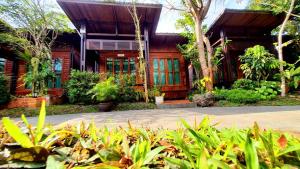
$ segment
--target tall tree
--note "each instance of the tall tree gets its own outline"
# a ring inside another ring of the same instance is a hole
[[[281,75],[281,96],[286,96],[286,80],[284,76],[284,64],[283,57],[284,59],[283,52],[283,47],[284,47],[288,45],[293,41],[283,42],[283,41],[282,35],[286,33],[290,35],[294,38],[293,40],[296,45],[297,43],[300,48],[300,42],[299,38],[300,26],[299,28],[300,20],[300,1],[292,0],[251,0],[249,4],[249,8],[251,9],[262,10],[267,10],[272,11],[276,14],[280,13],[284,13],[286,14],[283,22],[280,27],[276,31],[278,38],[277,37],[278,42],[276,48],[278,52],[278,58],[280,62],[279,70]]]
[[[41,95],[46,94],[46,84],[45,73],[51,71],[51,48],[57,37],[60,32],[68,30],[69,32],[68,24],[68,20],[64,13],[60,12],[59,8],[47,0],[2,0],[0,3],[0,13],[2,17],[6,19],[15,26],[17,31],[16,35],[22,38],[28,38],[30,43],[22,47],[30,52],[29,57],[25,58],[28,62],[30,66],[30,71],[26,74],[31,76],[28,79],[31,84],[33,95],[37,94]]]
[[[202,74],[204,78],[208,78],[213,76],[209,74],[212,72],[208,69],[212,67],[210,62],[208,61],[212,59],[206,57],[205,52],[204,37],[203,26],[203,22],[208,12],[209,8],[211,4],[211,0],[182,0],[183,5],[185,6],[186,10],[192,17],[194,21],[195,27],[195,31],[197,47],[199,55],[199,60],[202,72]],[[211,81],[207,81],[206,86],[207,90],[211,91],[213,88],[213,82]]]
[[[138,44],[139,57],[138,55],[139,65],[139,74],[142,79],[143,79],[144,87],[145,100],[147,104],[149,102],[148,89],[148,82],[146,70],[146,61],[144,56],[143,47],[143,43],[142,39],[140,22],[140,18],[138,15],[136,5],[136,1],[134,0],[132,0],[132,6],[128,7],[128,10],[134,22],[136,40]]]

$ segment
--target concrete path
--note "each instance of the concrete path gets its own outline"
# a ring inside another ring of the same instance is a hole
[[[111,112],[88,113],[84,114],[73,114],[61,115],[47,116],[46,122],[54,125],[65,124],[77,124],[82,121],[88,122],[94,120],[97,126],[102,127],[100,126],[116,127],[120,126],[127,127],[127,120],[131,121],[132,125],[137,126],[141,126],[155,128],[163,128],[176,129],[180,124],[180,119],[184,119],[194,125],[195,117],[199,123],[203,117],[208,116],[212,119],[212,123],[221,123],[217,126],[220,128],[225,127],[236,127],[240,128],[251,127],[255,121],[263,128],[272,128],[278,130],[300,133],[300,106],[283,106],[279,107],[269,106],[262,106],[260,107],[222,107],[200,108],[169,109],[144,110]],[[36,116],[27,119],[30,123],[35,124],[37,120]],[[20,120],[19,118],[14,120]]]

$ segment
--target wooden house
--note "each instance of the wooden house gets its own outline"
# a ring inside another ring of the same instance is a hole
[[[93,0],[56,0],[72,22],[76,28],[77,33],[66,33],[60,36],[52,50],[53,67],[56,77],[52,82],[49,82],[49,94],[54,95],[62,95],[64,91],[62,85],[68,80],[71,69],[85,70],[102,73],[123,74],[131,74],[136,75],[136,82],[137,88],[142,88],[142,82],[137,75],[138,69],[138,55],[134,24],[128,9],[133,4],[110,2],[104,2]],[[192,78],[189,66],[180,52],[177,48],[177,44],[185,43],[185,39],[178,34],[164,33],[156,33],[156,29],[160,18],[162,8],[162,4],[144,4],[140,3],[135,5],[140,19],[144,53],[147,65],[147,76],[149,80],[149,86],[160,86],[167,99],[185,99],[191,86]],[[216,83],[231,84],[234,80],[243,76],[239,70],[239,63],[237,58],[246,48],[258,43],[262,43],[272,48],[271,30],[280,24],[282,18],[265,12],[225,10],[210,28],[207,34],[210,38],[211,43],[215,46],[222,44],[225,55]],[[5,60],[3,63],[4,72],[18,80],[11,90],[17,95],[22,95],[30,93],[30,90],[25,87],[21,78],[26,71],[26,65],[24,61]],[[232,40],[227,46],[224,42],[228,39]]]

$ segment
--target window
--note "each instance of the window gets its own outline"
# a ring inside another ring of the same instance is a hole
[[[0,72],[4,72],[5,63],[5,59],[4,58],[0,58]]]
[[[154,59],[153,62],[153,68],[154,72],[153,73],[154,81],[154,85],[179,85],[180,83],[180,73],[179,60],[177,59]]]
[[[55,74],[55,78],[51,80],[48,81],[48,87],[51,88],[61,88],[62,84],[61,86],[61,82],[62,66],[62,59],[57,58],[53,60],[53,70]]]
[[[107,58],[106,61],[106,72],[112,74],[120,74],[120,73],[124,74],[128,74],[135,75],[136,71],[136,64],[135,59],[134,57],[131,57],[127,58]]]

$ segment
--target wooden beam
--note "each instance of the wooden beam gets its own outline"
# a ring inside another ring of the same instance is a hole
[[[124,37],[135,37],[135,34],[117,34],[103,33],[87,33],[88,36],[103,36],[110,37],[111,35],[111,37],[115,36]],[[140,35],[143,37],[144,37],[144,35]]]
[[[84,24],[82,24],[80,30],[81,43],[80,46],[80,69],[81,71],[85,71],[86,69],[86,25]]]
[[[149,54],[150,56],[149,51],[149,36],[148,27],[146,24],[144,28],[144,33],[145,37],[144,38],[144,49],[145,53],[146,67],[147,80],[148,84],[147,84],[149,87],[150,83],[150,58]]]

